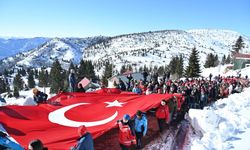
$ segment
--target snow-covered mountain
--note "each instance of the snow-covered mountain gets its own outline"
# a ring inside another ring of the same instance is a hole
[[[245,43],[245,49],[242,51],[246,51],[250,52],[250,38],[239,33],[233,31],[221,30],[202,30],[191,30],[187,31],[177,30],[168,30],[152,32],[139,33],[123,35],[113,37],[109,40],[86,48],[84,55],[84,59],[89,59],[95,61],[98,65],[107,60],[111,60],[118,68],[124,64],[131,64],[135,67],[143,66],[145,64],[149,66],[168,64],[171,58],[176,55],[183,54],[184,58],[187,60],[191,51],[195,47],[200,52],[200,56],[201,64],[204,64],[206,57],[207,53],[213,53],[218,54],[220,59],[224,54],[228,55],[232,49],[232,46],[236,41],[241,34]]]
[[[34,49],[30,50],[26,52],[18,53],[17,55],[1,60],[0,61],[0,65],[2,70],[6,68],[10,68],[16,65],[18,66],[31,67],[42,67],[40,66],[50,67],[53,62],[57,59],[61,62],[64,68],[68,67],[71,60],[75,64],[79,63],[82,58],[83,53],[85,48],[97,42],[100,42],[107,38],[99,36],[101,37],[79,38],[54,38],[47,42],[41,45]]]
[[[20,52],[26,51],[37,47],[42,44],[49,40],[49,38],[38,37],[32,38],[14,38],[12,37],[8,38],[0,37],[0,59],[14,55]]]
[[[244,52],[250,52],[250,38],[234,31],[222,30],[198,29],[200,30],[190,30],[186,31],[180,30],[168,30],[121,35],[113,37],[74,38],[54,38],[42,45],[29,51],[20,53],[15,56],[4,59],[0,62],[0,69],[9,68],[15,65],[36,67],[45,66],[50,66],[57,57],[66,69],[70,60],[78,64],[81,58],[94,61],[96,68],[96,72],[99,73],[103,70],[104,61],[110,61],[114,64],[116,69],[119,70],[122,65],[126,64],[126,65],[130,64],[137,69],[145,64],[148,66],[156,66],[168,64],[171,58],[176,55],[182,54],[185,60],[187,60],[191,51],[195,47],[200,53],[201,64],[204,64],[207,53],[217,53],[220,59],[224,54],[228,55],[232,49],[232,45],[235,43],[239,36],[242,36],[245,44]]]

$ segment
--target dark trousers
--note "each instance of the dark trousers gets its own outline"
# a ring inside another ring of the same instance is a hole
[[[161,119],[157,118],[159,129],[159,130],[161,133],[164,129],[166,125],[165,120],[166,119]]]
[[[143,132],[135,132],[136,136],[136,145],[137,149],[140,149],[142,146],[142,142]]]
[[[121,150],[128,150],[130,149],[126,146],[122,144],[120,144]]]

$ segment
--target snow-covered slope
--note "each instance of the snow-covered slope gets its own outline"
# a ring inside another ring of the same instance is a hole
[[[122,65],[127,64],[125,65],[131,64],[133,68],[140,69],[138,68],[145,65],[152,67],[162,65],[167,65],[173,56],[181,54],[184,56],[184,60],[188,59],[191,51],[194,46],[200,53],[200,60],[203,67],[207,54],[210,53],[218,54],[220,59],[224,54],[229,55],[232,46],[238,38],[241,35],[245,44],[244,52],[250,52],[250,38],[234,31],[222,30],[216,30],[200,29],[198,30],[191,30],[187,31],[177,30],[167,30],[151,32],[138,33],[123,35],[112,37],[76,38],[55,38],[36,48],[27,52],[21,53],[15,56],[7,58],[0,62],[0,69],[13,67],[15,64],[19,65],[37,67],[46,66],[50,66],[53,61],[57,58],[62,62],[65,69],[70,59],[77,64],[82,57],[85,59],[94,61],[94,65],[96,66],[96,73],[102,74],[103,66],[105,61],[110,61],[114,64],[115,69],[119,71]]]
[[[103,61],[110,60],[119,68],[122,64],[131,64],[135,67],[141,66],[145,64],[150,66],[167,64],[173,55],[183,54],[186,60],[188,58],[192,48],[196,47],[197,50],[199,50],[201,63],[204,64],[206,58],[206,54],[210,53],[214,53],[219,55],[219,59],[224,55],[222,54],[229,55],[232,46],[238,38],[241,35],[245,44],[245,49],[242,51],[250,51],[250,38],[242,35],[238,33],[233,31],[221,30],[206,30],[192,30],[188,31],[174,30],[168,30],[152,32],[139,33],[123,35],[110,38],[111,39],[87,48],[85,51],[84,59],[88,59],[96,61],[97,64],[102,64]]]
[[[250,145],[248,144],[250,133],[250,119],[249,115],[250,111],[250,88],[244,90],[244,92],[237,94],[230,95],[230,97],[217,101],[214,105],[203,110],[192,110],[194,109],[189,110],[189,115],[191,119],[191,123],[195,130],[201,133],[202,137],[195,137],[192,139],[193,141],[190,149],[194,149],[205,150],[209,149],[224,150],[232,149],[239,150],[245,150],[250,149]]]
[[[29,50],[35,48],[49,40],[49,38],[37,37],[33,38],[0,38],[0,59],[17,54],[17,53]]]
[[[15,65],[27,67],[39,67],[43,66],[48,67],[57,59],[61,62],[63,67],[67,68],[70,62],[71,61],[75,63],[79,63],[82,58],[83,52],[86,47],[102,40],[106,38],[103,37],[94,37],[90,38],[54,38],[40,46],[36,48],[29,51],[20,53],[12,57],[9,57],[0,61],[0,66],[1,66],[0,70],[5,68],[9,68],[15,66]]]

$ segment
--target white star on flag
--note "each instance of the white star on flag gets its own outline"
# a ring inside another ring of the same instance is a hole
[[[118,101],[118,100],[116,100],[112,102],[103,102],[109,105],[105,106],[107,107],[124,107],[121,105],[126,104]]]

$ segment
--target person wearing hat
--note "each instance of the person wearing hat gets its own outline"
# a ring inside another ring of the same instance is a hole
[[[94,144],[93,139],[90,133],[86,131],[88,130],[87,129],[85,125],[83,125],[78,128],[78,133],[80,137],[79,139],[78,137],[78,140],[77,145],[76,145],[72,148],[70,149],[73,150],[94,150]]]
[[[34,93],[33,97],[35,102],[39,104],[40,103],[46,103],[46,102],[48,95],[47,94],[40,91],[36,88],[33,88],[33,95]]]
[[[126,114],[124,115],[122,120],[118,120],[119,132],[119,140],[120,146],[122,150],[128,150],[128,148],[132,146],[134,144],[135,146],[136,142],[136,141],[134,129],[134,125],[128,114]]]
[[[136,146],[139,150],[142,146],[142,137],[145,136],[146,136],[148,123],[147,120],[146,115],[139,110],[138,110],[134,119],[135,125],[135,132],[136,138],[137,144],[136,142]]]
[[[157,108],[156,113],[156,117],[157,119],[160,132],[162,132],[164,128],[166,126],[166,122],[168,124],[170,119],[169,110],[169,106],[168,108],[167,102],[166,100],[162,100],[160,106]]]

